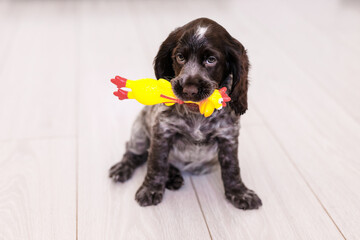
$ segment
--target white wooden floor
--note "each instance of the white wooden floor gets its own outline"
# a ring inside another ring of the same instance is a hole
[[[85,240],[114,239],[312,239],[360,239],[360,4],[352,0],[286,1],[239,2],[235,1],[138,1],[0,1],[0,240],[77,239]],[[146,165],[137,170],[131,181],[124,184],[113,184],[107,176],[109,167],[120,159],[124,151],[124,145],[130,135],[130,127],[141,106],[135,102],[119,102],[112,94],[114,87],[108,79],[118,74],[131,78],[154,77],[152,62],[160,44],[172,29],[202,15],[218,21],[247,47],[252,66],[249,110],[242,119],[239,155],[244,182],[259,194],[263,201],[263,207],[256,211],[243,211],[236,209],[225,200],[219,172],[203,176],[185,176],[185,184],[180,191],[167,191],[161,204],[155,207],[140,208],[134,200],[134,194],[145,176]]]

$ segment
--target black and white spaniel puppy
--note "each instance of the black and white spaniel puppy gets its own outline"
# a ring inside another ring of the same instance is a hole
[[[126,146],[126,151],[122,160],[110,169],[110,176],[114,181],[123,182],[129,179],[137,167],[148,161],[147,173],[143,183],[136,193],[136,199],[141,206],[156,205],[162,201],[165,188],[173,190],[179,189],[184,182],[180,170],[198,174],[210,172],[216,164],[220,164],[226,198],[236,207],[242,209],[258,209],[262,204],[260,198],[251,190],[246,187],[241,178],[238,157],[238,140],[240,125],[240,115],[244,114],[247,109],[247,99],[249,63],[246,51],[241,43],[232,37],[222,26],[207,18],[200,18],[174,30],[162,44],[154,61],[155,74],[157,78],[164,78],[171,82],[174,93],[180,99],[184,101],[200,101],[210,96],[214,90],[226,86],[231,100],[228,106],[220,110],[216,110],[210,117],[206,118],[200,114],[197,104],[176,104],[170,107],[163,105],[145,106],[133,125],[131,137]]]

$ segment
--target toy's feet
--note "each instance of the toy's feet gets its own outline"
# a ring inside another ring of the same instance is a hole
[[[128,99],[128,92],[125,91],[121,89],[117,89],[119,90],[113,93],[113,94],[119,98],[121,100]]]
[[[113,79],[111,79],[111,82],[115,84],[115,86],[116,84],[118,88],[121,88],[126,86],[127,79],[125,78],[119,77],[121,76],[117,76]]]

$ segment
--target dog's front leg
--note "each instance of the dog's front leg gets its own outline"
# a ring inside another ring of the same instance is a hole
[[[142,206],[156,205],[161,202],[165,188],[165,185],[167,180],[168,168],[169,168],[167,160],[172,140],[173,133],[163,127],[159,123],[154,126],[153,131],[149,152],[148,160],[147,173],[143,183],[136,193],[135,199]]]
[[[225,195],[228,200],[237,208],[244,209],[255,209],[259,208],[262,204],[261,199],[257,196],[255,192],[247,188],[243,182],[240,175],[240,171],[238,157],[238,145],[237,136],[234,136],[234,138],[219,138],[218,141],[219,148],[219,152],[218,156],[221,168],[221,173],[225,191]]]

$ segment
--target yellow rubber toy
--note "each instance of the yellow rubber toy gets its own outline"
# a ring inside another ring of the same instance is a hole
[[[165,79],[161,79],[157,80],[148,78],[136,80],[131,80],[117,76],[110,81],[116,85],[117,85],[118,89],[114,94],[116,96],[121,100],[128,99],[135,99],[139,102],[145,105],[153,105],[163,103],[168,106],[170,106],[176,103],[182,104],[185,103],[194,103],[198,105],[200,113],[207,117],[209,117],[213,113],[215,109],[220,109],[224,106],[226,106],[226,102],[228,102],[232,99],[226,94],[226,88],[224,87],[219,90],[215,90],[211,96],[201,102],[183,101],[176,97],[172,90],[171,83]],[[121,88],[126,88],[131,89],[131,91],[127,91]]]

